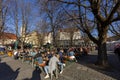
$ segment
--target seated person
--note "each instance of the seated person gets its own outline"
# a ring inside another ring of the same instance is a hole
[[[68,56],[69,56],[69,60],[75,60],[77,63],[76,57],[75,59],[75,54],[73,49],[72,47],[69,51]]]
[[[18,51],[16,50],[14,50],[14,54],[13,52],[14,58],[15,60],[19,58]]]
[[[34,61],[33,63],[35,63],[40,66],[42,63],[43,65],[43,59],[41,53],[38,53],[33,57]]]
[[[64,52],[62,48],[58,53],[57,58],[58,58],[60,62],[58,64],[60,67],[60,74],[62,74],[63,70],[63,66],[65,66],[65,63],[63,54]]]
[[[45,57],[45,64],[44,68],[46,76],[43,78],[46,78],[44,79],[49,78],[49,58],[47,57]]]

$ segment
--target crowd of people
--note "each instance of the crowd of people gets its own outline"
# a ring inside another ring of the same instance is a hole
[[[52,75],[53,75],[57,76],[55,77],[58,78],[58,73],[61,74],[63,73],[64,69],[64,68],[66,65],[66,61],[69,61],[67,60],[71,61],[78,62],[78,60],[82,57],[80,56],[85,56],[89,55],[90,51],[92,51],[92,48],[87,46],[88,47],[81,47],[75,48],[77,47],[63,48],[55,48],[51,49],[40,47],[42,48],[34,48],[30,49],[28,48],[22,49],[18,49],[13,51],[13,56],[15,60],[20,59],[22,59],[22,61],[28,61],[33,64],[31,65],[34,66],[38,69],[42,69],[46,75],[45,75],[44,79],[45,77],[45,79],[50,77],[52,80]],[[116,46],[114,50],[114,52],[119,58],[120,61],[120,44],[116,45]]]
[[[45,79],[50,77],[51,79],[54,71],[56,78],[58,78],[58,71],[60,75],[61,73],[62,75],[65,65],[66,67],[66,62],[67,60],[72,61],[73,61],[77,62],[77,58],[78,60],[80,56],[83,55],[88,55],[88,48],[84,48],[80,47],[81,48],[76,48],[70,47],[72,48],[67,48],[63,49],[63,48],[52,49],[48,49],[41,47],[43,48],[37,49],[39,48],[29,49],[23,49],[25,50],[19,49],[14,51],[14,59],[22,59],[23,61],[28,60],[34,65],[36,65],[37,68],[43,69],[44,73],[45,71],[46,76],[44,77]]]

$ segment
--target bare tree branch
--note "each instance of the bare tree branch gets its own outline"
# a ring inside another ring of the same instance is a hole
[[[67,4],[71,4],[81,6],[87,8],[88,8],[91,6],[87,6],[83,4],[79,4],[78,2],[70,1],[72,2],[61,0],[48,0],[51,1],[57,1]]]
[[[112,20],[114,15],[114,14],[120,6],[120,0],[118,0],[116,4],[111,11],[106,21],[108,22]],[[117,20],[117,19],[116,18],[116,20]]]
[[[96,18],[100,23],[104,23],[102,22],[106,20],[105,19],[102,15],[101,17],[100,10],[100,4],[101,0],[89,0],[90,4],[91,2],[91,7],[92,11]]]
[[[117,31],[111,23],[111,28],[109,30],[114,34],[120,37],[120,31]],[[118,24],[116,25],[120,27]]]

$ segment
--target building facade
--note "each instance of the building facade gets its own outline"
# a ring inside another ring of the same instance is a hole
[[[3,32],[0,38],[0,44],[3,45],[13,44],[16,40],[17,38],[15,34],[11,33]]]
[[[39,35],[37,31],[34,31],[26,35],[22,35],[21,37],[21,41],[25,43],[30,44],[36,47],[40,46],[39,45]]]
[[[85,42],[82,40],[80,30],[76,28],[67,28],[65,29],[59,29],[56,36],[56,41],[57,47],[65,47],[74,46],[78,46],[82,44],[83,43]],[[52,44],[53,39],[52,36],[52,32],[51,32],[44,34],[44,45],[48,43]]]
[[[60,29],[58,32],[57,45],[60,47],[66,47],[73,46],[77,46],[84,42],[81,37],[81,34],[79,29],[75,28],[67,28],[65,29]]]
[[[52,44],[52,39],[53,41],[52,34],[50,31],[49,33],[42,34],[44,35],[43,39],[44,37],[43,42],[43,44],[46,45],[48,43]]]

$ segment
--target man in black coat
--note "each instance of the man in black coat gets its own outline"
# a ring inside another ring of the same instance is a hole
[[[120,61],[120,46],[118,46],[114,51],[114,52],[118,57]]]

